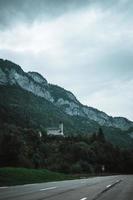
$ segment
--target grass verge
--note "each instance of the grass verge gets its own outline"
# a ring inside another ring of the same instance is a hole
[[[72,179],[72,177],[61,173],[52,172],[48,170],[42,169],[35,169],[17,168],[0,168],[0,186],[4,186],[19,185],[26,184],[37,183],[53,181],[58,181]]]

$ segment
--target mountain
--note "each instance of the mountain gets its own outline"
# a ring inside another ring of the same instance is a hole
[[[0,120],[3,123],[14,123],[20,126],[26,127],[45,128],[49,126],[57,125],[61,119],[65,124],[65,134],[78,134],[89,133],[97,130],[100,125],[107,133],[107,137],[115,143],[119,145],[119,143],[127,146],[132,144],[132,132],[133,123],[127,119],[122,117],[114,117],[109,116],[105,113],[98,110],[94,108],[86,106],[80,103],[77,99],[71,92],[64,89],[56,85],[50,84],[47,81],[43,76],[36,72],[24,72],[20,66],[13,63],[7,60],[0,59],[0,111],[1,115]],[[130,132],[127,131],[130,129]]]
[[[23,89],[27,91],[31,92],[36,95],[42,97],[52,103],[57,107],[62,109],[65,113],[71,116],[78,116],[87,118],[93,120],[102,126],[107,126],[119,128],[123,130],[127,130],[131,127],[133,127],[133,122],[132,122],[125,118],[121,117],[114,117],[109,116],[105,113],[98,110],[94,108],[82,105],[76,98],[72,93],[56,85],[49,84],[45,78],[43,76],[36,72],[31,72],[25,73],[21,68],[21,67],[9,61],[0,59],[0,85],[17,85],[21,87]]]

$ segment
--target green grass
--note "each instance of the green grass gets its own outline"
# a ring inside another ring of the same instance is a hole
[[[71,179],[72,177],[69,176],[64,174],[53,172],[44,169],[40,170],[33,169],[17,168],[0,168],[0,186],[6,186],[17,185],[26,184],[37,183],[53,181],[58,181]]]

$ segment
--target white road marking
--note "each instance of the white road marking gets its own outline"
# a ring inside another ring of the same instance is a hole
[[[0,189],[5,189],[9,187],[7,187],[0,187]]]
[[[83,198],[79,200],[86,200],[88,198],[86,197]]]
[[[112,187],[111,186],[111,185],[107,185],[106,188]]]
[[[36,184],[31,184],[19,185],[21,187],[25,187],[39,185],[35,183]]]
[[[40,189],[40,191],[50,190],[55,189],[58,187],[52,187],[48,188]]]

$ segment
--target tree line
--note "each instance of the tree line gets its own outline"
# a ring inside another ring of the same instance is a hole
[[[14,125],[4,124],[0,126],[0,167],[5,167],[9,166],[14,167],[37,168],[43,168],[48,169],[54,171],[72,174],[76,174],[91,173],[89,174],[98,173],[102,173],[103,171],[106,173],[133,173],[133,150],[127,150],[121,149],[116,146],[113,146],[110,142],[106,141],[104,134],[101,128],[95,133],[92,133],[91,136],[83,135],[69,136],[65,137],[59,136],[48,136],[44,129],[42,132],[42,137],[40,137],[39,130],[35,130],[27,128],[22,128]]]

